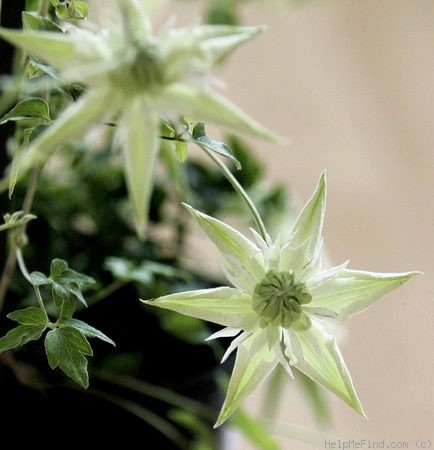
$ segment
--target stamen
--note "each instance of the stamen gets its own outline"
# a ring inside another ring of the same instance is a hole
[[[286,328],[292,327],[295,331],[303,331],[309,328],[311,323],[309,318],[302,310],[301,305],[308,304],[311,300],[311,296],[304,284],[295,281],[294,276],[291,272],[278,272],[270,270],[255,288],[252,300],[252,306],[255,311],[261,318],[260,325],[264,327],[273,322],[278,324]]]

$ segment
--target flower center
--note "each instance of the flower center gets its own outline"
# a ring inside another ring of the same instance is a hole
[[[260,325],[263,327],[273,322],[278,324],[286,328],[292,327],[295,331],[304,331],[308,329],[311,323],[309,317],[302,310],[301,305],[311,302],[311,296],[303,283],[296,282],[292,273],[288,272],[278,272],[270,270],[261,281],[256,285],[253,296],[252,306],[261,319]]]
[[[123,59],[123,64],[113,72],[112,77],[113,81],[127,91],[133,94],[138,91],[152,91],[154,88],[163,84],[163,73],[161,59],[156,46],[151,44],[145,45],[138,43],[125,54],[119,56]]]

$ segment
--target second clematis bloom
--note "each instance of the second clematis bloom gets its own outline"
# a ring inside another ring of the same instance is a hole
[[[377,273],[348,269],[346,263],[329,268],[323,258],[322,233],[326,199],[326,178],[323,172],[315,191],[298,216],[289,233],[282,234],[273,242],[269,236],[261,237],[253,230],[253,241],[225,223],[185,205],[221,253],[227,277],[232,285],[208,289],[177,293],[150,300],[142,300],[148,305],[171,310],[225,326],[208,338],[235,337],[223,357],[223,361],[236,349],[236,358],[226,397],[215,426],[221,425],[266,378],[277,365],[281,364],[292,378],[292,365],[316,382],[335,394],[360,414],[364,413],[348,370],[333,333],[334,324],[343,322],[351,315],[361,311],[420,272],[390,273]]]
[[[214,89],[209,71],[245,42],[262,33],[263,27],[204,25],[176,28],[167,25],[159,34],[154,35],[145,0],[117,0],[118,15],[113,25],[101,28],[87,21],[87,30],[71,25],[63,32],[34,29],[14,30],[0,28],[0,36],[40,61],[55,68],[63,81],[81,83],[86,89],[77,101],[71,103],[48,128],[32,141],[20,166],[21,176],[30,168],[43,166],[48,159],[59,147],[72,140],[81,138],[94,126],[109,121],[116,124],[114,143],[122,158],[126,182],[133,207],[136,228],[139,235],[145,236],[149,204],[159,147],[160,125],[162,120],[181,127],[183,117],[193,122],[210,121],[233,131],[267,139],[278,139],[273,133],[260,125],[229,100]]]

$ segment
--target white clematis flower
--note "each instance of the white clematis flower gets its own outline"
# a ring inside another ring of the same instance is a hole
[[[73,139],[79,139],[95,125],[110,120],[117,123],[114,142],[122,154],[127,185],[134,210],[137,230],[142,236],[145,231],[150,193],[152,188],[159,145],[159,130],[161,118],[177,125],[183,116],[192,121],[210,121],[234,131],[268,139],[276,139],[275,135],[260,125],[226,98],[212,89],[207,72],[242,44],[259,34],[264,28],[209,25],[201,25],[177,29],[168,27],[155,37],[143,0],[118,0],[120,22],[110,27],[93,31],[71,26],[63,33],[28,29],[23,31],[0,28],[0,37],[21,48],[27,53],[58,70],[64,81],[81,83],[88,89],[78,100],[67,107],[53,124],[33,140],[21,163],[20,174],[35,166],[42,166],[58,147]]]
[[[233,286],[176,293],[144,302],[149,305],[170,310],[226,326],[208,339],[236,336],[224,355],[224,361],[232,351],[237,350],[235,363],[225,400],[215,426],[221,425],[265,379],[277,364],[281,364],[292,377],[291,365],[295,367],[306,375],[338,396],[360,414],[364,414],[350,375],[331,329],[331,324],[344,322],[348,316],[358,313],[420,272],[392,273],[377,273],[347,269],[347,263],[334,267],[325,267],[322,255],[322,230],[325,210],[326,192],[326,179],[323,173],[316,189],[295,221],[288,238],[278,237],[274,243],[268,236],[266,241],[253,231],[256,242],[250,240],[227,224],[186,206],[208,236],[222,253],[228,280]]]

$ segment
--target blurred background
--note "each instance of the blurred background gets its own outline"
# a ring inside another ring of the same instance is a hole
[[[339,1],[313,0],[305,2],[252,1],[239,6],[242,20],[245,25],[268,25],[264,33],[238,50],[219,75],[226,83],[225,94],[261,123],[291,141],[288,146],[252,141],[252,145],[265,166],[270,182],[284,182],[300,205],[310,196],[321,172],[327,169],[328,197],[324,235],[327,248],[334,263],[350,259],[350,268],[386,272],[418,270],[425,272],[384,298],[362,314],[348,319],[341,348],[369,420],[364,420],[339,400],[327,396],[332,412],[331,422],[318,427],[296,382],[287,382],[278,409],[277,420],[281,426],[277,435],[283,449],[311,449],[325,446],[325,439],[366,440],[364,448],[384,440],[384,446],[415,449],[417,440],[434,442],[434,349],[433,311],[434,187],[434,2],[430,0],[349,0]],[[179,22],[194,19],[197,2],[175,1],[173,10]],[[260,412],[265,390],[260,390],[248,400],[247,410]],[[234,434],[230,449],[249,450],[249,444]],[[317,444],[294,439],[295,435]],[[323,435],[309,430],[323,430]]]

